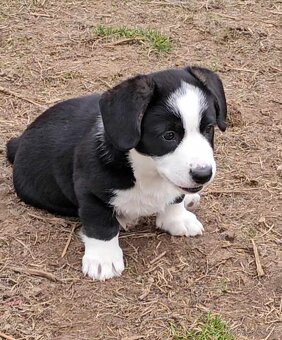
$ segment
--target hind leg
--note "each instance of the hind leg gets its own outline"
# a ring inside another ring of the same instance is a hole
[[[26,203],[35,207],[46,210],[52,213],[67,216],[78,216],[78,208],[70,201],[67,198],[62,192],[54,180],[51,176],[42,176],[30,173],[26,175],[27,174],[22,173],[22,168],[18,169],[15,165],[14,170],[14,177],[13,175],[14,186],[18,196],[22,200]]]
[[[7,157],[10,163],[13,163],[15,158],[16,153],[19,146],[20,140],[20,138],[13,138],[9,140],[7,144]]]

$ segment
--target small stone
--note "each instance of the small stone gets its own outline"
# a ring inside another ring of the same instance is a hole
[[[142,280],[142,276],[138,275],[140,276],[137,276],[136,281],[141,282]]]
[[[277,276],[274,280],[274,286],[276,291],[280,293],[282,293],[282,275]]]
[[[277,173],[279,177],[282,177],[282,164],[278,166],[277,169]]]
[[[258,221],[258,223],[265,224],[266,222],[266,220],[264,216],[260,217],[260,219]]]
[[[219,226],[218,230],[221,234],[222,232],[224,236],[225,235],[224,232],[228,230],[228,226],[222,224],[222,225]]]
[[[235,238],[235,233],[232,231],[226,231],[224,234],[225,241],[226,240],[230,242],[234,242]]]

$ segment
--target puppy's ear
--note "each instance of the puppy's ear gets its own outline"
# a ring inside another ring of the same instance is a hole
[[[186,70],[192,74],[196,78],[204,84],[216,99],[216,103],[217,125],[221,131],[225,131],[227,126],[226,120],[227,112],[227,108],[226,99],[222,82],[218,76],[218,75],[211,71],[207,69],[199,67],[193,67],[188,67]]]
[[[142,74],[121,83],[115,87],[103,93],[99,103],[105,130],[105,132],[111,143],[118,149],[122,151],[127,151],[135,147],[138,143],[141,137],[141,121],[149,103],[153,95],[155,86],[153,80],[148,76]]]

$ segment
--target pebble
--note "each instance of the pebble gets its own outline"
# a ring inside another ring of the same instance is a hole
[[[279,177],[282,177],[282,164],[278,166],[277,169],[277,173]]]
[[[224,236],[225,240],[230,241],[228,242],[233,242],[235,239],[235,232],[231,231],[226,231],[225,233],[224,231]]]

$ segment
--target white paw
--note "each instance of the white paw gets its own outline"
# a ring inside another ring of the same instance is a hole
[[[123,230],[124,229],[126,232],[128,229],[127,224],[128,226],[128,221],[126,220],[124,216],[120,215],[121,216],[116,216],[117,219],[119,223]]]
[[[196,193],[197,194],[189,194],[185,195],[184,202],[185,208],[190,211],[194,211],[199,204],[200,202],[200,195]]]
[[[158,215],[156,222],[157,227],[169,233],[174,236],[194,236],[203,234],[204,229],[201,223],[194,214],[186,210],[183,204],[182,209],[169,207],[165,213]]]
[[[85,244],[85,253],[82,260],[82,270],[84,275],[87,275],[93,279],[103,281],[111,278],[116,276],[120,276],[124,268],[123,253],[118,243],[118,235],[109,241],[105,241],[99,240],[82,235],[82,239]]]

